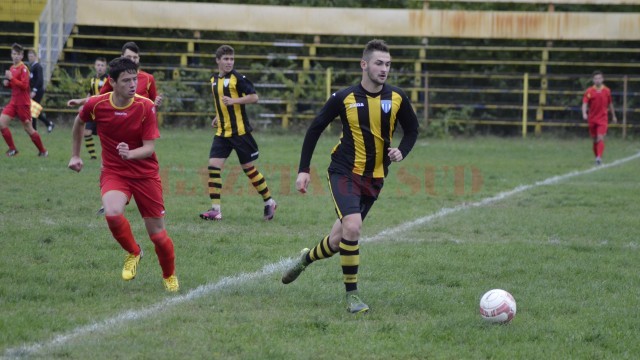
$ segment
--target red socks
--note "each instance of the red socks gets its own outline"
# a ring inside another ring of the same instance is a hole
[[[40,152],[46,152],[46,150],[43,145],[41,138],[38,132],[34,132],[34,133],[30,135],[30,137],[32,141],[36,146]]]
[[[600,141],[596,143],[596,157],[597,157],[601,158],[603,154],[605,146],[604,141]]]
[[[124,216],[125,215],[119,214],[121,215],[109,216],[105,216],[106,220],[114,238],[115,238],[124,250],[131,254],[138,256],[141,251],[139,246],[135,240],[128,221]]]
[[[600,158],[602,157],[604,150],[605,146],[604,141],[599,141],[594,143],[593,144],[593,150],[595,157]]]
[[[171,239],[167,234],[166,229],[158,233],[150,235],[150,239],[154,243],[156,252],[163,274],[163,278],[167,278],[174,274],[175,270],[175,256],[173,243]],[[136,242],[132,233],[128,220],[122,214],[113,216],[106,216],[107,223],[114,237],[119,243],[124,250],[131,254],[139,255],[141,251],[139,246]]]
[[[1,130],[2,135],[10,150],[16,150],[15,146],[10,129],[9,128],[5,128]]]
[[[167,278],[174,274],[175,270],[175,256],[173,243],[171,239],[167,234],[166,229],[158,233],[150,235],[150,240],[154,243],[155,247],[155,251],[157,255],[159,263],[162,269],[163,273],[163,278]]]

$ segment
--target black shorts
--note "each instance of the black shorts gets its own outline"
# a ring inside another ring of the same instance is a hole
[[[384,178],[375,178],[365,177],[355,174],[345,175],[338,173],[329,172],[328,175],[329,184],[337,215],[341,219],[345,216],[353,214],[360,213],[363,220],[377,199],[384,183]]]
[[[258,147],[253,136],[249,133],[243,135],[228,137],[214,136],[210,151],[209,158],[228,158],[232,151],[235,150],[237,154],[240,164],[245,164],[257,160],[259,155]]]
[[[87,130],[91,130],[93,135],[97,135],[97,123],[93,121],[89,121],[85,123],[85,129]]]

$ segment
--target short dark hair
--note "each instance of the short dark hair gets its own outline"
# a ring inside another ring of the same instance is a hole
[[[28,53],[32,53],[36,56],[38,56],[38,55],[37,51],[33,48],[29,48],[31,49],[28,49]]]
[[[603,75],[603,72],[599,70],[595,70],[592,74],[592,77],[595,77],[597,75]]]
[[[125,50],[129,50],[137,54],[139,54],[139,48],[135,42],[128,42],[123,45],[121,53],[124,54]]]
[[[228,45],[222,45],[216,50],[215,54],[217,59],[221,59],[224,55],[234,55],[234,48]]]
[[[107,63],[107,59],[104,57],[98,57],[94,60],[96,61],[100,61],[106,63]]]
[[[11,46],[11,49],[16,52],[23,53],[24,53],[24,47],[17,43],[13,43]]]
[[[379,51],[389,53],[389,49],[388,46],[384,40],[377,39],[373,39],[367,43],[363,52],[363,54],[362,58],[367,61],[370,59],[371,55],[374,51]]]
[[[108,65],[109,67],[109,77],[117,81],[120,74],[124,72],[132,74],[137,73],[138,65],[131,60],[127,58],[122,57],[118,57],[110,61]]]

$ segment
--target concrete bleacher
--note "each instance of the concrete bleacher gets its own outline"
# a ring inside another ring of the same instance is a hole
[[[465,126],[493,126],[521,128],[524,120],[531,131],[541,132],[544,127],[566,127],[583,126],[579,112],[581,96],[590,79],[591,72],[596,69],[603,70],[619,111],[625,103],[626,128],[638,127],[640,114],[639,90],[640,68],[636,49],[631,43],[607,42],[592,42],[492,41],[438,39],[390,40],[394,64],[390,82],[406,89],[423,123],[447,118],[449,123]],[[251,107],[253,119],[263,127],[303,124],[313,117],[330,92],[350,84],[360,76],[358,63],[363,44],[334,43],[331,37],[297,37],[294,41],[273,35],[269,41],[223,40],[217,32],[202,32],[201,37],[184,36],[184,32],[166,30],[154,36],[132,36],[128,34],[104,34],[104,28],[79,26],[70,36],[58,65],[68,73],[82,77],[89,76],[91,63],[96,56],[116,57],[123,42],[136,41],[142,49],[143,68],[157,75],[160,89],[181,95],[160,111],[166,123],[188,123],[192,118],[204,124],[212,112],[208,79],[215,66],[213,50],[225,42],[239,49],[236,59],[237,68],[253,80],[261,97],[260,106]],[[7,50],[11,42],[34,42],[22,23],[17,31],[1,31],[0,50]],[[79,94],[58,94],[50,90],[48,111],[53,115],[67,116],[74,111],[60,105],[64,97],[75,97]],[[178,82],[190,91],[170,91]],[[6,57],[0,61],[0,66],[6,67],[10,60]],[[123,29],[120,33],[134,33],[133,29]],[[57,84],[54,77],[51,86]]]

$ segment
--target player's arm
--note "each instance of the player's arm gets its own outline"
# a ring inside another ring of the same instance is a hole
[[[259,99],[258,95],[254,93],[252,94],[248,94],[238,98],[232,98],[227,96],[223,96],[222,99],[223,104],[227,106],[238,104],[240,105],[257,103]]]
[[[31,90],[31,96],[32,98],[36,96],[38,91],[40,91],[37,89],[43,89],[43,72],[41,67],[35,67],[34,65],[33,78],[34,84]]]
[[[29,90],[30,86],[29,72],[27,71],[20,71],[20,74],[16,77],[11,77],[10,82],[10,87],[14,87],[27,91]]]
[[[403,130],[403,136],[399,145],[398,148],[392,148],[388,149],[388,154],[391,161],[402,161],[409,153],[411,151],[417,140],[419,126],[415,112],[412,107],[409,100],[406,95],[403,95],[403,100],[397,115],[400,124]]]
[[[80,153],[85,125],[84,126],[85,122],[77,115],[74,122],[72,130],[72,155],[68,165],[68,168],[77,172],[80,172],[83,166],[83,163],[80,157]]]
[[[306,193],[306,190],[310,181],[310,165],[313,153],[320,137],[325,128],[339,115],[340,103],[334,93],[325,104],[308,129],[304,139],[300,158],[298,174],[296,182],[296,189],[302,193]]]
[[[582,104],[582,108],[581,106],[583,120],[587,121],[588,119],[588,110],[589,94],[589,90],[587,90],[583,96]]]
[[[72,99],[67,102],[67,106],[70,107],[75,107],[84,105],[88,100],[90,96],[89,93],[86,98]]]
[[[162,104],[163,96],[157,92],[157,86],[156,88],[155,78],[150,74],[148,74],[149,78],[149,86],[148,91],[149,95],[149,99],[153,101],[155,106],[158,107]]]
[[[144,159],[150,157],[154,153],[155,147],[155,140],[143,140],[143,145],[138,148],[130,150],[128,144],[124,142],[119,143],[116,148],[121,158],[125,160],[135,160]]]
[[[609,108],[610,111],[612,115],[612,119],[613,123],[617,123],[618,121],[616,115],[614,106],[612,101],[610,101]]]
[[[111,86],[110,79],[108,76],[107,79],[104,84],[100,90],[99,94],[101,95],[113,91],[113,87]]]

